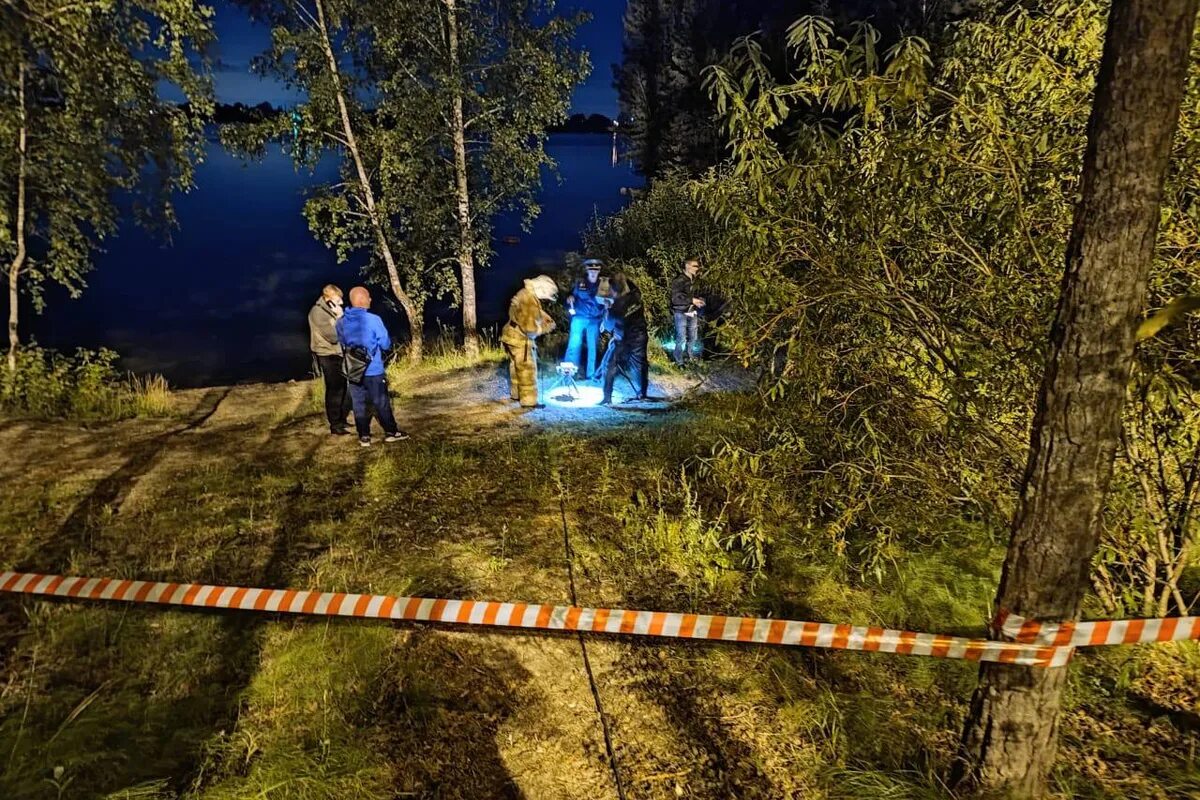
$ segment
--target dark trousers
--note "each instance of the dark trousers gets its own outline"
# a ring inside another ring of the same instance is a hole
[[[399,430],[394,417],[386,378],[384,374],[365,376],[361,384],[349,384],[357,432],[359,436],[370,436],[371,412],[372,405],[386,435],[393,434]]]
[[[610,351],[605,358],[604,390],[603,397],[605,401],[611,401],[617,371],[623,371],[634,385],[639,398],[645,398],[648,393],[648,335],[644,332],[635,332],[618,339],[611,340],[609,347]]]
[[[351,412],[352,402],[347,383],[341,371],[341,356],[315,356],[325,389],[324,401],[325,413],[331,430],[339,430],[345,428],[347,415]]]

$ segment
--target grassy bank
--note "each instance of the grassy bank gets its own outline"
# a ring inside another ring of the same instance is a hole
[[[752,399],[735,396],[701,398],[665,422],[582,432],[569,427],[429,428],[399,447],[361,449],[324,437],[306,386],[244,388],[199,399],[193,429],[165,438],[137,438],[8,465],[0,476],[0,529],[6,533],[2,566],[114,576],[489,599],[565,602],[568,598],[563,524],[572,542],[581,604],[760,614],[977,634],[988,620],[1002,549],[996,533],[970,521],[918,549],[893,546],[879,575],[863,575],[849,555],[802,527],[777,527],[765,541],[738,538],[733,510],[705,476],[703,460],[755,412]],[[0,599],[0,796],[7,798],[615,798],[611,770],[576,640],[351,622],[198,613]],[[618,772],[630,798],[946,797],[938,781],[953,752],[975,671],[969,664],[878,655],[596,639],[588,647],[612,733]],[[1197,761],[1200,653],[1194,644],[1088,653],[1075,659],[1057,781],[1063,797],[1188,797],[1200,790]],[[395,376],[401,401],[441,375],[429,367]]]
[[[171,416],[175,408],[170,387],[161,375],[141,376],[121,373],[115,366],[119,355],[109,350],[91,351],[80,349],[72,356],[30,345],[17,352],[14,368],[0,368],[0,415],[44,419],[67,418],[85,422],[112,421],[131,418],[150,418]]]

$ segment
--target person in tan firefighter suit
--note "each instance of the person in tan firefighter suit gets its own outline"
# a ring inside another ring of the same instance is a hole
[[[557,298],[558,286],[550,276],[541,275],[524,281],[524,287],[511,300],[509,310],[509,321],[503,328],[500,339],[509,358],[510,392],[512,400],[518,400],[523,408],[540,408],[538,393],[536,338],[555,329],[555,321],[542,309],[541,301],[553,301]]]

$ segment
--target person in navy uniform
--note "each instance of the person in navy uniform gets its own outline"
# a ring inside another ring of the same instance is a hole
[[[605,315],[606,303],[600,277],[603,264],[599,259],[590,258],[583,261],[585,274],[576,283],[566,301],[570,322],[569,335],[565,361],[579,368],[585,381],[598,376],[597,372],[598,346],[601,323]],[[585,367],[580,364],[581,350],[586,338],[587,360]]]

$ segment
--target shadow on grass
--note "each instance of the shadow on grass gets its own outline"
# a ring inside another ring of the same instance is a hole
[[[25,599],[16,601],[23,630],[10,638],[7,680],[0,706],[0,796],[7,798],[101,797],[124,789],[139,797],[171,796],[187,787],[208,740],[235,725],[243,692],[259,666],[266,617]],[[171,439],[166,434],[136,452],[117,472],[101,481],[51,540],[25,558],[24,565],[58,573],[79,557],[104,566],[101,572],[148,577],[177,569],[172,578],[263,585],[285,582],[318,553],[303,537],[311,521],[327,514],[329,498],[304,492],[320,439],[296,453],[277,442],[278,426],[254,457],[197,476],[186,472],[165,487],[149,509],[119,519],[114,515],[134,483],[149,471]],[[193,435],[171,443],[177,453],[202,455],[234,451],[244,431],[201,429],[222,399],[215,394],[205,413],[184,427]],[[262,557],[242,559],[219,530],[207,530],[206,521],[232,517],[238,527],[264,498],[271,523],[257,526],[250,548]],[[214,511],[196,503],[193,481],[219,479],[227,482],[229,507]],[[164,530],[155,523],[161,511],[177,505],[180,519],[192,517],[199,528]],[[163,549],[189,545],[188,536],[213,539],[181,565]],[[358,463],[347,474],[322,477],[335,488],[356,483]],[[263,497],[263,487],[291,484],[287,490]]]
[[[457,800],[492,798],[499,800],[521,800],[524,796],[507,769],[497,742],[500,730],[517,709],[522,690],[531,677],[506,647],[492,642],[449,636],[431,629],[416,629],[395,653],[384,680],[384,690],[375,710],[387,723],[383,744],[394,772],[397,795]]]

